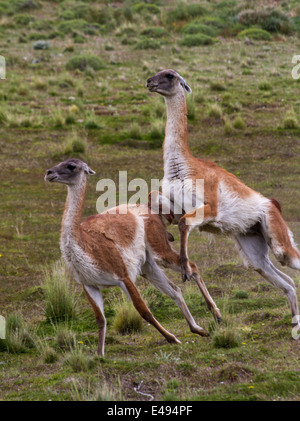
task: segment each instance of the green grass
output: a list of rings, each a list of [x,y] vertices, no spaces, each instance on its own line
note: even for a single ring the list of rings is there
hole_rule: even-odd
[[[292,59],[299,44],[299,22],[296,2],[277,2],[274,13],[263,7],[263,2],[230,1],[214,2],[143,2],[109,3],[66,1],[30,1],[22,11],[20,4],[26,1],[6,1],[0,3],[0,52],[7,60],[7,79],[0,82],[0,151],[1,157],[0,312],[7,320],[7,339],[0,340],[0,400],[142,400],[146,398],[133,390],[140,385],[140,390],[162,401],[225,400],[300,400],[299,345],[291,338],[291,313],[285,295],[267,283],[256,273],[243,267],[231,238],[190,232],[189,255],[197,264],[211,294],[223,314],[223,321],[217,328],[196,285],[182,283],[178,273],[165,269],[167,276],[181,288],[187,304],[197,323],[210,331],[210,337],[202,338],[191,333],[182,314],[174,303],[142,278],[138,278],[137,285],[154,315],[162,325],[180,339],[181,346],[170,346],[160,334],[143,321],[143,330],[120,333],[113,328],[117,314],[116,303],[123,301],[121,292],[114,288],[103,291],[107,329],[105,358],[96,357],[98,333],[94,314],[80,286],[58,271],[64,289],[52,284],[50,294],[44,286],[46,266],[51,279],[54,265],[60,258],[59,242],[61,221],[66,195],[65,187],[43,183],[44,172],[68,156],[80,156],[97,172],[97,177],[89,179],[84,215],[96,214],[97,180],[104,178],[114,179],[118,190],[119,170],[128,170],[128,181],[137,178],[162,180],[163,174],[162,146],[166,113],[163,99],[145,88],[146,80],[160,69],[173,68],[184,77],[193,90],[193,95],[188,97],[189,144],[193,155],[215,162],[267,197],[274,197],[281,201],[284,216],[299,244],[300,232],[299,216],[300,114],[299,83],[291,77]],[[210,45],[197,45],[192,48],[181,43],[188,35],[210,36]],[[40,40],[50,41],[49,50],[34,50],[33,43]],[[179,251],[179,237],[177,225],[168,228],[175,238],[173,245]],[[299,273],[283,268],[295,281],[299,298]],[[254,38],[258,30],[267,30],[261,41]]]

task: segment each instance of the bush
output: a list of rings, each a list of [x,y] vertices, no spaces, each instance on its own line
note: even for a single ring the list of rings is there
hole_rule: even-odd
[[[64,154],[67,155],[85,154],[87,146],[86,139],[82,137],[74,131],[71,136],[67,139],[66,145],[64,150]]]
[[[219,17],[211,16],[207,16],[202,18],[198,21],[204,24],[212,27],[219,32],[224,30],[229,26],[229,22]]]
[[[36,344],[36,339],[32,332],[29,331],[24,322],[21,315],[18,313],[12,313],[7,317],[6,322],[6,339],[1,342],[1,349],[10,353],[17,354],[28,352],[30,349],[35,348]]]
[[[210,87],[211,90],[220,92],[222,91],[226,91],[226,86],[225,88],[224,83],[215,81],[216,82],[211,82]]]
[[[207,25],[196,22],[192,22],[187,24],[183,27],[182,32],[185,34],[197,34],[201,33],[212,37],[217,35],[215,29]]]
[[[58,359],[58,356],[55,350],[49,346],[48,346],[44,348],[43,352],[44,362],[47,364],[51,364],[55,363]]]
[[[246,126],[241,116],[237,116],[234,120],[232,124],[235,129],[237,129],[241,130],[245,128]]]
[[[161,146],[162,140],[164,139],[165,131],[165,122],[160,119],[155,119],[152,123],[149,132],[149,137],[153,144],[153,147],[157,141],[158,147]]]
[[[43,287],[45,295],[45,316],[48,321],[63,321],[72,319],[75,315],[76,305],[76,301],[75,294],[70,287],[70,280],[63,262],[62,261],[58,261],[49,268],[45,268],[44,273],[44,280]]]
[[[257,40],[262,40],[267,41],[271,40],[271,35],[265,30],[257,28],[250,28],[242,31],[238,34],[238,38],[242,39],[247,38]]]
[[[168,35],[168,33],[165,28],[161,27],[149,27],[142,30],[140,34],[143,36],[155,38],[160,38]]]
[[[128,137],[132,139],[140,139],[142,138],[142,134],[141,127],[138,123],[133,123],[130,128],[128,132]]]
[[[216,330],[213,336],[213,341],[214,347],[219,348],[226,348],[226,349],[238,347],[240,344],[240,337],[236,329],[232,327],[227,326]]]
[[[85,372],[95,367],[96,363],[96,359],[88,355],[84,354],[82,350],[77,350],[75,349],[66,356],[64,363],[68,366],[75,372]]]
[[[291,110],[289,110],[285,113],[283,123],[283,127],[286,129],[294,129],[298,128],[299,123],[295,112],[292,108]]]
[[[248,27],[255,25],[257,25],[263,29],[270,32],[278,32],[286,34],[290,33],[293,29],[293,23],[287,15],[275,9],[268,9],[256,10],[248,9],[240,12],[237,17],[238,22]]]
[[[181,44],[188,47],[201,46],[206,45],[210,45],[214,43],[213,38],[207,35],[203,34],[193,34],[189,35],[186,35],[181,42]]]
[[[194,3],[196,4],[187,4],[186,8],[187,12],[188,15],[194,18],[195,17],[202,16],[206,13],[206,9],[200,4],[198,3]]]
[[[59,327],[57,330],[56,336],[56,340],[57,346],[59,350],[68,351],[72,350],[75,346],[76,342],[76,335],[70,330],[66,327]]]
[[[188,20],[190,16],[188,12],[186,4],[182,3],[179,3],[176,8],[167,13],[167,17],[166,19],[168,24],[174,24],[180,21],[184,21]]]
[[[260,82],[258,86],[260,90],[267,91],[273,90],[272,89],[272,85],[267,81],[263,81],[261,82]]]
[[[235,292],[234,297],[234,298],[239,299],[248,299],[249,297],[249,296],[248,292],[241,290],[239,290]]]
[[[101,30],[101,28],[99,24],[95,23],[89,23],[84,20],[80,19],[76,19],[74,20],[70,20],[63,22],[61,22],[58,26],[58,31],[64,34],[69,34],[73,32],[74,30],[82,32],[88,35],[94,35]]]
[[[128,301],[124,301],[123,303],[119,304],[116,310],[117,313],[114,320],[113,325],[114,329],[121,334],[125,334],[142,331],[143,327],[143,323],[142,319],[134,307],[132,303]]]
[[[224,133],[227,135],[231,134],[233,130],[233,128],[230,120],[226,118],[225,117],[224,126]]]
[[[63,115],[62,111],[60,107],[53,107],[51,110],[51,121],[54,127],[57,128],[62,128],[65,124],[65,119]]]
[[[157,15],[161,13],[160,9],[157,5],[153,4],[142,3],[138,3],[134,5],[132,9],[135,13],[147,13]]]
[[[208,112],[209,117],[211,117],[217,119],[221,119],[223,115],[221,107],[217,104],[214,104],[210,105]]]
[[[15,22],[22,25],[22,26],[26,26],[35,19],[35,18],[28,14],[18,14],[14,16],[14,18]]]
[[[15,1],[13,5],[14,5],[15,9],[19,11],[30,10],[39,9],[41,6],[39,2],[40,1],[34,0],[17,0],[19,1]]]
[[[159,42],[149,38],[143,38],[135,44],[135,49],[143,50],[148,49],[160,49],[160,45]]]
[[[97,56],[95,55],[76,55],[78,56],[74,56],[67,61],[66,65],[66,69],[69,70],[75,70],[77,69],[83,71],[88,67],[92,68],[93,70],[97,71],[104,68],[105,66],[104,62]]]

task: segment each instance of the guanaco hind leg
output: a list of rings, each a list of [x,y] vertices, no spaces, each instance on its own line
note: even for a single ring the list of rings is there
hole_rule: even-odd
[[[158,290],[167,295],[174,301],[181,311],[186,319],[191,331],[198,334],[202,336],[209,336],[208,332],[203,328],[197,325],[188,308],[185,302],[180,289],[174,283],[170,281],[164,273],[158,266],[152,257],[148,252],[147,255],[147,259],[142,269],[144,275]]]
[[[174,335],[169,332],[156,320],[147,306],[136,286],[135,287],[134,283],[128,278],[122,280],[123,281],[121,285],[122,289],[129,295],[132,301],[134,306],[138,312],[144,320],[153,325],[166,339],[170,343],[179,344],[181,343]]]
[[[276,268],[271,262],[268,255],[269,249],[268,245],[261,232],[254,233],[256,234],[240,235],[235,237],[236,242],[242,257],[246,264],[247,264],[259,273],[269,282],[276,287],[281,289],[286,294],[291,308],[293,320],[297,320],[299,317],[299,313],[298,304],[295,286],[293,280]]]

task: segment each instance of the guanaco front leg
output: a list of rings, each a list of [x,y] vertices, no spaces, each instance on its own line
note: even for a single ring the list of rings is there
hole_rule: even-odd
[[[182,278],[183,282],[191,279],[192,275],[192,270],[189,263],[188,252],[188,237],[190,232],[194,227],[202,225],[207,222],[215,216],[215,213],[210,205],[207,204],[202,207],[187,213],[180,218],[178,225],[180,233],[180,258]]]

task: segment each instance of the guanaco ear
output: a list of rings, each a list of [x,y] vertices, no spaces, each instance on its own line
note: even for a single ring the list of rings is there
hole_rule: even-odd
[[[180,85],[181,83],[181,85],[187,93],[191,94],[192,92],[192,90],[183,78],[181,77]]]
[[[84,166],[84,170],[87,174],[92,175],[96,174],[96,172],[91,169],[86,163]]]

